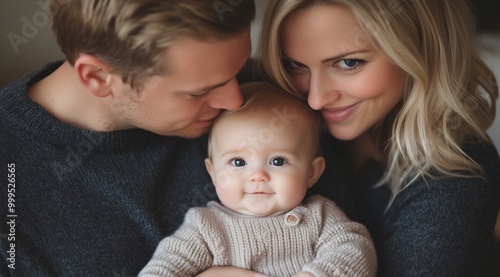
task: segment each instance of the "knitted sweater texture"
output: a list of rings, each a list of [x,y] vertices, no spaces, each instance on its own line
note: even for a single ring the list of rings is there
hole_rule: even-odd
[[[376,268],[376,260],[375,251],[369,233],[363,225],[350,221],[334,203],[321,196],[312,196],[301,205],[286,213],[277,216],[259,217],[239,214],[215,202],[210,202],[207,208],[193,208],[187,213],[184,223],[175,234],[161,241],[152,259],[139,275],[143,277],[160,276],[194,276],[213,266],[233,266],[251,270],[273,276],[291,276],[301,271],[311,272],[316,276],[375,276]]]

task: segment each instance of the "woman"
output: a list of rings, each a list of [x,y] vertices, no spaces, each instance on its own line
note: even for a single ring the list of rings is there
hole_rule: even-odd
[[[262,68],[269,79],[296,95],[305,97],[312,108],[321,111],[331,136],[343,142],[350,158],[349,165],[360,213],[359,218],[372,231],[379,257],[379,276],[476,276],[483,271],[500,202],[500,162],[498,154],[485,132],[495,119],[495,103],[498,96],[497,83],[492,73],[474,51],[473,44],[475,27],[473,15],[465,0],[414,0],[410,1],[388,0],[284,0],[270,2],[264,19],[259,54]]]

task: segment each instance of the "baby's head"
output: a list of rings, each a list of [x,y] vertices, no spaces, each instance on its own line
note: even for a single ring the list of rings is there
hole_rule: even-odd
[[[302,202],[307,190],[318,180],[324,169],[326,163],[319,153],[319,138],[321,127],[320,115],[301,100],[270,84],[262,82],[242,84],[241,89],[246,102],[240,109],[223,112],[216,120],[211,130],[209,142],[209,156],[204,162],[215,186],[219,198],[224,205],[240,213],[258,216],[276,215],[290,210]]]

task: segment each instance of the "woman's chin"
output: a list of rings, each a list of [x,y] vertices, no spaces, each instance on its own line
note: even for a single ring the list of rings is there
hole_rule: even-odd
[[[339,126],[337,125],[333,126],[329,124],[328,129],[331,135],[337,139],[345,141],[349,141],[355,139],[361,135],[361,132],[345,126]]]

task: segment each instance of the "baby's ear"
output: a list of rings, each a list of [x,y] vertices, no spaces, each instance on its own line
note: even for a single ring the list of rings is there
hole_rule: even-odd
[[[212,180],[215,186],[215,180],[213,170],[213,166],[211,160],[208,158],[207,158],[204,160],[207,171],[209,174]]]
[[[309,171],[308,184],[308,188],[310,188],[315,184],[322,174],[325,168],[325,160],[322,156],[318,156],[312,161],[311,166]]]

